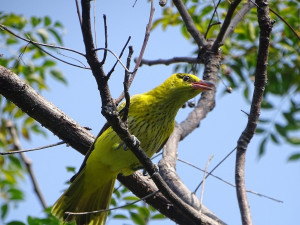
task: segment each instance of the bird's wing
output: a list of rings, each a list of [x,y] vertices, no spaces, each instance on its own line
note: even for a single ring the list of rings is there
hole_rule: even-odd
[[[86,162],[90,155],[94,149],[95,144],[97,140],[101,135],[101,134],[107,130],[110,126],[108,122],[106,122],[98,134],[93,143],[90,147],[87,153],[86,154],[84,159],[77,173],[71,177],[70,182],[73,182],[80,173],[84,168],[86,164]],[[122,117],[124,114],[125,101],[118,106],[118,111],[120,116]]]

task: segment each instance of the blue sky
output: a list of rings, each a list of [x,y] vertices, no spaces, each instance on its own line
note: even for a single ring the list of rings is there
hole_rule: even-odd
[[[257,153],[259,137],[254,137],[247,152],[246,169],[246,184],[248,189],[283,200],[283,204],[278,203],[250,194],[249,198],[254,224],[265,225],[299,224],[300,220],[298,215],[300,198],[299,163],[287,163],[287,158],[292,152],[298,150],[287,145],[275,146],[269,143],[265,156],[259,159]],[[215,165],[230,151],[236,146],[236,142],[247,121],[245,114],[240,110],[249,111],[249,105],[242,99],[241,90],[237,90],[230,94],[221,94],[224,85],[219,82],[215,109],[202,121],[200,127],[183,141],[179,146],[179,158],[183,159],[203,168],[212,153],[214,155],[209,168]],[[91,127],[95,136],[105,122],[101,114],[101,104],[95,81],[90,72],[59,63],[58,68],[62,70],[68,81],[67,87],[49,78],[50,91],[41,93],[52,102],[81,125]],[[135,58],[141,48],[149,13],[149,4],[145,1],[137,1],[136,6],[132,7],[134,1],[101,1],[96,3],[96,15],[97,39],[98,47],[103,47],[103,25],[102,14],[107,14],[108,36],[108,45],[111,50],[119,53],[128,37],[132,36],[130,44],[133,45]],[[60,146],[51,149],[27,154],[33,162],[33,167],[46,200],[49,205],[53,204],[60,195],[62,190],[66,188],[65,182],[70,178],[71,174],[66,172],[65,166],[73,166],[78,168],[84,157],[69,147]],[[54,20],[60,21],[65,26],[64,46],[84,52],[74,1],[63,1],[11,0],[3,2],[0,10],[6,13],[12,12],[28,16],[49,16]],[[235,189],[213,178],[209,178],[206,182],[203,201],[206,206],[225,222],[236,225],[241,224]],[[178,28],[168,28],[164,33],[161,28],[157,28],[151,34],[144,58],[148,59],[169,58],[175,56],[189,56],[195,48],[181,36]],[[158,85],[173,73],[173,66],[143,66],[139,70],[130,91],[130,95],[147,91]],[[8,220],[17,219],[26,220],[27,215],[42,216],[42,210],[33,191],[30,181],[27,177],[21,184],[26,193],[26,201],[10,211]],[[177,168],[178,174],[192,191],[202,179],[203,174],[179,162]],[[231,155],[216,171],[215,175],[234,183],[234,171],[235,155]],[[122,67],[118,66],[110,81],[112,94],[117,97],[122,90],[123,72]],[[23,148],[30,148],[57,142],[58,138],[48,131],[48,138],[34,137],[31,142],[22,141]],[[176,120],[180,121],[185,118],[190,109],[186,108],[180,111]],[[105,69],[109,70],[114,62],[114,58],[110,54]],[[156,1],[155,18],[159,17],[161,10]],[[111,221],[109,225],[122,225],[122,221]],[[164,225],[175,224],[171,221],[164,221]],[[152,221],[150,225],[161,224]]]

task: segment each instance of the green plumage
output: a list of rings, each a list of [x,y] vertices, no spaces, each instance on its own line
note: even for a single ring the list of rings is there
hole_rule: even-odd
[[[141,166],[138,160],[131,151],[126,148],[117,134],[110,127],[95,140],[94,148],[85,161],[84,165],[69,188],[58,200],[53,206],[52,213],[58,217],[67,221],[75,220],[78,225],[82,225],[86,224],[93,225],[104,225],[107,213],[101,213],[89,215],[74,215],[67,217],[65,212],[86,212],[103,209],[108,209],[116,178],[119,173],[126,175],[132,174],[135,170]],[[131,97],[128,118],[128,125],[130,133],[137,137],[141,143],[141,147],[147,154],[150,157],[160,149],[170,136],[174,128],[176,114],[184,103],[204,90],[210,90],[213,84],[201,81],[194,75],[179,73],[181,74],[174,74],[162,84],[151,91]],[[118,107],[119,111],[124,107],[125,102]]]

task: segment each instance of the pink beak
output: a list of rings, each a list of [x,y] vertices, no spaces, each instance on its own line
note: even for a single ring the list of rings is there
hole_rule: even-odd
[[[199,80],[201,81],[192,83],[193,87],[200,90],[212,90],[215,86],[212,82],[206,81]]]

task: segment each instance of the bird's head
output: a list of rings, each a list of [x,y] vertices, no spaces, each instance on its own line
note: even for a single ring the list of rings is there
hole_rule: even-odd
[[[183,98],[184,102],[194,97],[200,93],[207,90],[211,90],[216,86],[212,83],[207,81],[200,80],[197,76],[191,74],[183,73],[177,73],[172,75],[163,83],[164,89],[167,89],[170,94],[178,99]]]
[[[171,75],[167,80],[157,87],[149,92],[149,93],[157,98],[167,102],[172,105],[173,104],[175,108],[181,107],[185,102],[194,97],[200,93],[207,90],[211,90],[216,86],[212,83],[207,81],[200,80],[197,76],[191,74],[183,73],[176,73]]]
[[[191,74],[183,73],[178,73],[174,74],[164,82],[170,83],[170,87],[172,90],[172,88],[185,91],[192,90],[199,93],[206,90],[212,90],[214,86],[214,84],[210,82],[201,80],[196,76]]]

